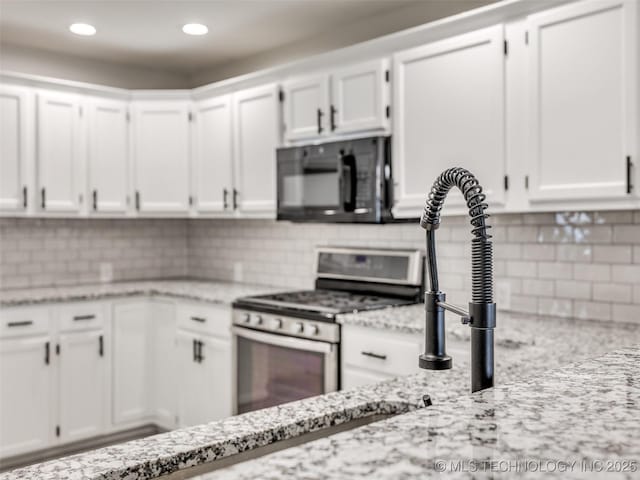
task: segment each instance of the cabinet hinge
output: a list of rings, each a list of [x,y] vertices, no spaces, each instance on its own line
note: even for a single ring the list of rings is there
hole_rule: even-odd
[[[504,55],[507,56],[508,56],[508,41],[506,40],[504,40],[503,48],[504,50]]]
[[[508,191],[509,187],[509,179],[508,175],[505,175],[504,178],[504,190],[507,191]]]
[[[529,35],[528,31],[525,31],[525,44],[528,45],[529,43]]]
[[[283,102],[285,98],[285,94],[283,90],[279,90],[278,97],[280,102]]]
[[[387,69],[385,72],[385,82],[390,82],[390,70]]]
[[[526,175],[524,181],[525,189],[529,190],[529,177],[530,176]]]
[[[390,106],[388,104],[385,109],[385,112],[386,118],[390,118],[390,114],[391,114],[390,110]]]
[[[60,437],[60,426],[58,425],[56,425],[55,431],[56,437]]]

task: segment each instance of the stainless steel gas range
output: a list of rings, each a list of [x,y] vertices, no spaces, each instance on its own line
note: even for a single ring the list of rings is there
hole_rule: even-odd
[[[339,314],[416,303],[423,299],[424,255],[418,250],[347,248],[317,248],[315,290],[304,290],[240,298],[233,303],[234,408],[236,413],[243,413],[337,390],[340,386],[339,371],[341,329],[335,318]]]

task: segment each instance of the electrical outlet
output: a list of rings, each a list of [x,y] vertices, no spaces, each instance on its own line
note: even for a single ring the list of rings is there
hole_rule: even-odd
[[[243,266],[242,262],[234,262],[233,267],[233,281],[236,282],[242,282],[243,280]]]
[[[499,308],[508,310],[511,306],[511,285],[508,280],[497,280],[496,285],[496,303],[499,307]]]
[[[99,270],[100,282],[105,283],[109,283],[113,281],[113,267],[111,263],[107,262],[103,262],[99,264]]]

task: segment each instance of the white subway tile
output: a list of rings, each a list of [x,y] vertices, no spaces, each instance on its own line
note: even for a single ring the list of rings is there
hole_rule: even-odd
[[[557,280],[555,283],[555,296],[559,298],[584,299],[591,299],[591,283],[589,282],[569,280]]]
[[[526,260],[554,260],[556,255],[556,246],[552,244],[524,244],[522,247],[522,258]]]
[[[577,280],[584,280],[604,282],[611,280],[611,266],[603,264],[587,264],[577,263],[573,265],[574,270],[574,274],[573,278]]]
[[[509,242],[520,242],[518,243],[536,242],[538,238],[538,226],[508,226],[507,229],[507,238]]]
[[[576,300],[574,303],[574,317],[581,319],[585,319],[605,321],[611,320],[611,304],[604,302],[595,302]]]
[[[590,262],[592,258],[592,254],[593,248],[589,245],[560,244],[556,244],[556,259],[559,261],[567,261]]]
[[[630,263],[632,256],[632,250],[631,246],[614,245],[593,245],[593,261],[600,263]]]
[[[640,283],[640,265],[612,265],[613,280],[617,282],[624,282],[636,284],[636,283]]]
[[[640,225],[614,225],[613,228],[613,242],[615,243],[636,244],[640,242]]]
[[[538,278],[545,279],[571,279],[573,276],[573,264],[566,262],[538,262]]]
[[[522,286],[522,290],[525,295],[529,295],[547,297],[552,297],[554,294],[554,281],[550,280],[523,279]]]
[[[573,301],[569,299],[562,299],[554,298],[552,299],[540,299],[538,303],[538,314],[543,315],[565,317],[569,317],[573,316]]]
[[[619,322],[634,323],[640,323],[640,305],[626,304],[612,303],[612,320]]]
[[[536,262],[528,261],[519,261],[511,260],[506,262],[507,268],[507,275],[512,277],[531,278],[535,278],[537,274],[537,266]]]
[[[630,303],[632,298],[632,287],[627,284],[603,283],[593,283],[593,299],[595,300],[607,302],[615,302]]]

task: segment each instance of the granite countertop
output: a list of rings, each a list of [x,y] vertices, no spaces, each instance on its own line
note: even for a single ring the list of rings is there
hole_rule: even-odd
[[[287,289],[269,286],[208,280],[177,280],[135,281],[84,285],[0,290],[0,306],[4,307],[30,305],[57,302],[97,300],[111,298],[144,295],[160,295],[216,303],[230,304],[237,298],[250,295],[266,294]]]
[[[493,478],[497,476],[535,478],[553,474],[562,478],[584,478],[588,476],[623,478],[637,478],[640,464],[640,345],[621,349],[602,356],[533,376],[526,380],[467,395],[445,402],[436,402],[430,407],[325,438],[201,476],[200,480],[269,479],[383,479],[426,478],[446,474],[448,478]]]
[[[390,469],[387,476],[403,478],[403,465],[413,473],[422,471],[423,463],[412,464],[411,449],[407,447],[406,466],[403,449],[393,450],[395,441],[404,442],[406,433],[402,425],[422,425],[423,418],[409,412],[423,408],[423,395],[428,394],[434,405],[423,410],[434,426],[414,437],[414,456],[418,459],[422,443],[451,434],[457,436],[441,441],[445,444],[460,440],[471,442],[468,432],[449,431],[447,425],[465,425],[457,421],[457,414],[474,420],[472,413],[442,409],[457,402],[474,402],[477,395],[468,396],[470,381],[468,358],[454,356],[453,369],[444,371],[423,371],[374,385],[329,394],[201,425],[47,462],[0,475],[0,479],[61,479],[72,478],[101,479],[147,479],[225,457],[254,448],[355,419],[378,414],[407,414],[337,435],[292,449],[299,454],[312,444],[317,451],[312,456],[299,457],[293,471],[288,469],[280,471],[279,459],[287,465],[295,459],[285,451],[247,463],[247,471],[241,464],[229,470],[229,475],[237,474],[240,478],[252,469],[264,472],[264,478],[282,475],[321,477],[323,468],[314,469],[313,457],[327,463],[327,476],[349,477],[340,465],[350,465],[341,455],[342,463],[328,462],[335,451],[322,451],[341,439],[356,448],[353,438],[378,426],[383,429],[374,435],[376,440],[392,450],[381,449],[378,456],[376,448],[350,451],[363,463],[355,465],[353,475],[369,475],[376,468],[375,478],[386,476],[384,462],[401,465],[398,476]],[[520,394],[510,397],[505,394],[497,408],[508,410],[509,398],[529,397],[532,402],[538,397],[537,389],[544,387],[542,372],[601,355],[618,348],[640,343],[640,328],[635,325],[540,317],[500,312],[496,332],[496,385],[501,389],[508,384],[528,378]],[[357,324],[380,329],[382,324],[370,320],[387,317],[386,328],[394,328],[390,322],[404,319],[417,333],[423,313],[422,306],[411,306],[358,314]],[[572,384],[556,380],[545,392],[545,407],[573,403]],[[448,321],[449,339],[464,341],[468,334],[468,327]],[[350,324],[352,315],[340,317],[341,323]],[[503,422],[517,422],[517,417],[507,417]],[[599,389],[598,394],[604,399],[608,394]],[[546,423],[540,423],[540,429],[548,428]],[[533,423],[526,428],[537,429]],[[570,374],[560,378],[572,379]],[[275,457],[276,466],[270,462]]]

